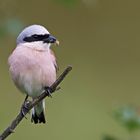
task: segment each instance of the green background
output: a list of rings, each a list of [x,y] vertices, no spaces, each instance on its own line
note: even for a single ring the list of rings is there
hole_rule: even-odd
[[[43,125],[35,125],[30,122],[30,115],[27,115],[28,120],[24,119],[17,128],[15,133],[10,136],[8,140],[22,140],[27,139],[39,140],[37,139],[46,140],[101,140],[103,135],[107,134],[116,136],[126,140],[129,138],[128,132],[112,118],[112,110],[128,104],[136,106],[139,108],[140,104],[140,21],[140,2],[137,0],[68,0],[41,0],[37,1],[29,0],[4,0],[0,0],[0,83],[0,132],[2,132],[10,123],[19,111],[21,105],[25,97],[16,89],[9,76],[7,61],[9,55],[16,46],[16,38],[18,33],[26,26],[33,24],[40,24],[45,26],[60,42],[60,47],[52,47],[56,54],[61,73],[67,65],[73,65],[73,70],[63,82],[59,91],[54,94],[52,99],[48,98],[46,104],[47,124]],[[135,134],[135,138],[140,139],[140,135],[137,131]]]

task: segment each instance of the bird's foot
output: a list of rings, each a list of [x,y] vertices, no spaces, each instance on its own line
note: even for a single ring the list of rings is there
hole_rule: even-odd
[[[45,93],[46,91],[47,96],[52,98],[51,92],[52,94],[52,89],[49,87],[44,87]]]
[[[29,107],[28,109],[29,105],[30,101],[26,100],[28,99],[28,95],[27,95],[22,106],[21,111],[22,115],[27,119],[26,115],[29,109]]]

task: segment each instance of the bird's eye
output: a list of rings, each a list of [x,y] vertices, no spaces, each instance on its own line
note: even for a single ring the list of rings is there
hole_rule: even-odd
[[[33,38],[37,39],[38,38],[38,34],[37,36],[36,34],[32,36]]]
[[[45,33],[44,38],[49,38],[50,34],[46,34]]]

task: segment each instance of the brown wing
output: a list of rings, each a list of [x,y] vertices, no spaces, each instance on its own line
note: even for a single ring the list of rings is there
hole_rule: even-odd
[[[57,64],[56,58],[54,53],[50,48],[50,52],[52,56],[54,65],[56,69],[56,73],[59,69],[59,68]]]

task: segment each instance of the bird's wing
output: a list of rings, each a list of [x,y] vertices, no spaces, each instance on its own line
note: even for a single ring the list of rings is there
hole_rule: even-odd
[[[56,59],[54,52],[50,49],[50,51],[53,61],[56,71],[56,73],[59,69]]]

